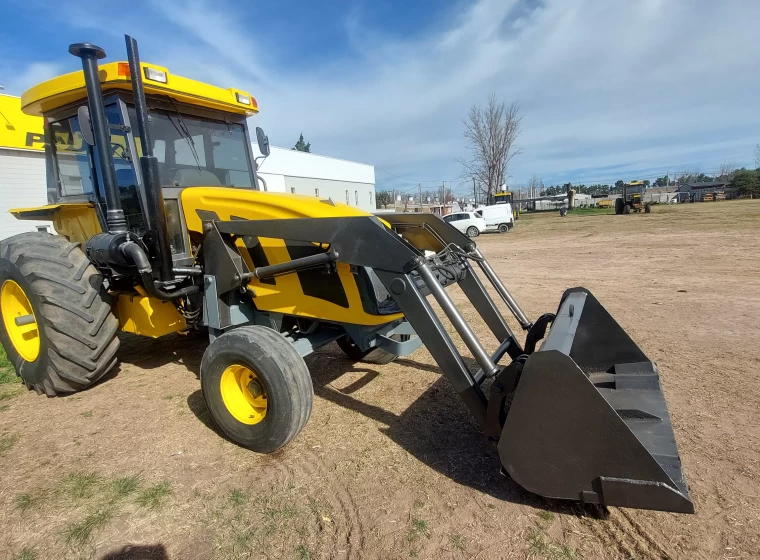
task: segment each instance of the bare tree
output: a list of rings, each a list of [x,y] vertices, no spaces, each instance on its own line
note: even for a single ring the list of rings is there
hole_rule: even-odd
[[[760,144],[756,144],[754,153],[754,157],[756,168],[756,169],[760,169]]]
[[[721,162],[719,169],[719,173],[717,179],[728,181],[730,181],[734,174],[737,168],[736,164],[732,162]]]
[[[507,106],[504,102],[498,101],[495,94],[490,94],[486,108],[476,105],[472,107],[466,121],[464,135],[469,142],[471,157],[470,161],[460,160],[465,170],[465,175],[472,176],[480,184],[481,188],[489,197],[502,185],[506,183],[508,176],[508,168],[512,158],[522,152],[514,144],[519,134],[522,119],[519,115],[519,105],[515,102]]]
[[[387,205],[391,203],[393,198],[391,193],[386,190],[376,192],[376,204],[378,208],[381,204],[383,208],[387,208]]]
[[[533,198],[539,196],[544,189],[544,185],[543,181],[534,174],[533,174],[530,179],[528,183],[528,197]]]

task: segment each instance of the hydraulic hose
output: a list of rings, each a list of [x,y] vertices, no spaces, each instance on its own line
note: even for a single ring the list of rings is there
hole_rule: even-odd
[[[152,275],[152,268],[145,252],[138,244],[131,241],[127,241],[120,247],[123,254],[131,259],[136,266],[143,282],[144,288],[149,295],[163,301],[169,301],[181,297],[197,293],[201,290],[198,286],[194,285],[170,291],[166,291],[158,287],[155,280]]]

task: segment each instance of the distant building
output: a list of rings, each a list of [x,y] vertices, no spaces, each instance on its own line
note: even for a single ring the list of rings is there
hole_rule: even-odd
[[[678,187],[678,195],[679,201],[702,201],[705,194],[721,193],[725,193],[725,198],[730,199],[736,197],[736,189],[730,187],[728,183],[724,181],[712,181],[710,182],[698,182],[683,184]]]

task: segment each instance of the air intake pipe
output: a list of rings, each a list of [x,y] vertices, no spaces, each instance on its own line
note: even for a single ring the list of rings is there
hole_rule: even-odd
[[[103,99],[102,90],[99,77],[97,60],[105,58],[106,54],[103,49],[90,43],[79,43],[70,45],[69,52],[81,59],[87,93],[93,137],[96,150],[99,178],[102,183],[106,204],[106,219],[108,231],[112,233],[123,233],[127,231],[126,219],[121,205],[111,148],[110,135]],[[82,132],[88,134],[89,130]]]

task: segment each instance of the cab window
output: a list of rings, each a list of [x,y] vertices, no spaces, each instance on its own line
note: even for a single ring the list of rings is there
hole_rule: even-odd
[[[158,160],[162,187],[223,186],[256,189],[252,176],[247,138],[243,124],[212,120],[168,110],[155,109],[150,111],[150,125],[154,154]],[[129,105],[128,110],[131,122],[136,122],[135,108]]]
[[[94,195],[93,202],[99,203],[105,212],[105,196],[102,179],[93,163],[97,155],[97,150],[84,142],[77,115],[57,121],[50,124],[54,142],[55,163],[57,167],[60,186],[62,196]],[[119,108],[115,102],[105,106],[107,120],[110,126],[110,150],[114,163],[116,180],[124,212],[130,230],[141,234],[145,232],[144,219],[137,193],[137,181],[126,133],[122,128],[123,122]]]

